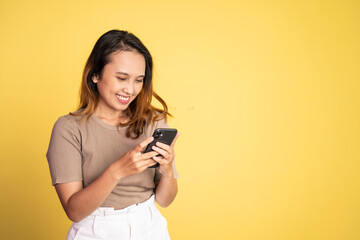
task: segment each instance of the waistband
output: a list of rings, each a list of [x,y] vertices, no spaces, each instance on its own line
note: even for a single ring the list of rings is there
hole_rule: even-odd
[[[117,215],[126,214],[132,212],[136,212],[146,207],[151,206],[155,206],[156,208],[155,201],[155,195],[153,194],[149,199],[141,203],[134,204],[122,209],[116,210],[112,207],[100,207],[95,210],[90,216],[102,216]]]

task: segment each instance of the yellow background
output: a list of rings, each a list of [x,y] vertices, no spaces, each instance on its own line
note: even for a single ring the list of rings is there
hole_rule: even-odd
[[[51,182],[45,155],[53,125],[59,116],[75,110],[83,67],[96,40],[105,32],[115,28],[131,31],[141,39],[153,55],[155,66],[155,89],[167,102],[175,118],[170,120],[170,125],[179,129],[181,135],[176,146],[179,192],[172,205],[165,209],[159,208],[168,221],[170,234],[173,240],[195,239],[298,240],[306,239],[347,240],[360,239],[360,96],[360,1],[177,1],[0,1],[0,98],[1,102],[0,121],[0,192],[0,239],[64,239],[71,224],[64,213]]]

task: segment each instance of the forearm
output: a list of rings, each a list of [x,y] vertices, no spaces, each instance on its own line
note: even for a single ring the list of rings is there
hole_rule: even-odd
[[[155,199],[158,204],[162,207],[164,208],[168,206],[172,203],[176,196],[178,191],[177,181],[174,177],[173,173],[172,173],[168,175],[162,175],[162,176],[158,185],[155,192]]]
[[[140,143],[131,150],[126,153],[113,163],[98,177],[90,184],[84,188],[83,187],[81,181],[66,183],[56,184],[55,187],[63,207],[69,219],[75,222],[78,222],[89,215],[102,205],[105,200],[113,190],[120,180],[128,176],[141,173],[156,163],[152,158],[156,156],[158,152],[152,151],[147,153],[141,154],[145,149],[145,148],[153,139],[153,137],[149,137]]]
[[[89,215],[97,209],[104,201],[115,187],[119,180],[115,178],[111,167],[109,167],[98,178],[89,185],[83,189],[77,192],[70,197],[66,206],[66,212],[69,218],[74,222],[78,222]]]

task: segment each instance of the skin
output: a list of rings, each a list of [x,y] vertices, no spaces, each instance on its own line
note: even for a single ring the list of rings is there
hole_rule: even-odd
[[[154,151],[142,154],[146,147],[153,139],[153,137],[148,138],[140,143],[133,149],[126,153],[111,165],[95,180],[84,189],[81,181],[56,184],[55,188],[64,209],[69,219],[74,222],[78,222],[92,213],[100,206],[112,191],[119,181],[124,177],[140,173],[157,162],[160,164],[159,170],[162,175],[160,181],[156,182],[155,196],[155,200],[160,206],[165,207],[169,206],[175,198],[178,190],[177,181],[174,177],[172,163],[175,155],[174,146],[179,135],[179,133],[175,138],[171,146],[161,143],[157,143],[153,148]],[[121,122],[128,120],[124,117],[123,112],[136,97],[140,92],[143,86],[143,80],[145,73],[145,60],[143,56],[135,51],[122,51],[111,54],[111,61],[104,68],[101,76],[93,76],[93,82],[97,84],[99,95],[99,103],[94,113],[96,117],[111,125],[117,126]],[[125,104],[119,101],[116,95],[120,95],[124,97],[130,97],[130,101]],[[159,153],[162,156],[156,157]]]

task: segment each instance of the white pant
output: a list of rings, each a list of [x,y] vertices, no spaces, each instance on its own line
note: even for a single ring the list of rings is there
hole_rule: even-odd
[[[77,223],[74,221],[67,235],[67,240],[92,240],[96,239],[117,240],[124,240],[122,239],[131,240],[168,240],[170,239],[167,227],[167,221],[160,213],[155,204],[155,195],[153,194],[149,199],[142,203],[135,204],[120,210],[114,210],[114,208],[104,207],[100,207],[90,215]]]

